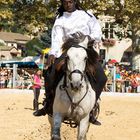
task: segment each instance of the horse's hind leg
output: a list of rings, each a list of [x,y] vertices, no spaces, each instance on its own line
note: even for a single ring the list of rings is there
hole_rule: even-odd
[[[61,140],[60,135],[60,130],[62,119],[62,117],[60,113],[54,113],[53,116],[54,116],[53,121],[52,136],[52,139],[50,140]]]
[[[88,133],[89,125],[89,115],[88,115],[83,119],[81,120],[79,125],[78,128],[78,137],[77,135],[78,138],[76,139],[81,140],[87,140],[86,135],[87,131]]]

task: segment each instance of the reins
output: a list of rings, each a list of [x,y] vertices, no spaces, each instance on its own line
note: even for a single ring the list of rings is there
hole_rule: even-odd
[[[88,88],[88,84],[86,84],[86,92],[82,98],[76,103],[73,103],[73,102],[68,92],[67,87],[67,83],[66,85],[67,80],[66,76],[67,77],[65,73],[63,88],[63,90],[65,90],[69,99],[71,103],[72,109],[72,113],[71,114],[72,116],[73,112],[76,107],[77,106],[78,106],[83,99],[84,99],[87,94],[88,90],[89,86]],[[82,75],[81,80],[83,79],[83,76],[86,80],[86,77],[81,71],[76,69],[77,70],[72,71],[68,77],[69,77],[70,80],[71,78],[72,73],[78,73]],[[86,48],[80,45],[75,45],[77,46],[73,45],[70,47],[80,48],[84,48],[82,49],[86,50]],[[66,63],[67,65],[67,62]]]
[[[73,102],[71,97],[68,91],[67,81],[67,76],[68,76],[69,79],[71,79],[71,76],[73,73],[77,73],[81,74],[82,78],[81,76],[81,81],[84,77],[86,81],[86,77],[87,78],[85,74],[84,74],[79,70],[75,69],[77,70],[72,71],[70,74],[70,75],[66,75],[68,74],[65,72],[63,84],[59,87],[60,89],[65,91],[70,101],[71,105],[71,112],[70,116],[72,117],[66,117],[63,122],[70,125],[70,127],[74,128],[78,126],[78,123],[74,121],[73,120],[72,116],[76,107],[79,105],[86,96],[88,92],[89,87],[87,83],[86,84],[86,91],[82,98],[77,102],[75,103]],[[86,51],[88,49],[82,46],[77,44],[78,45],[73,45],[70,47],[81,48],[82,48]],[[65,63],[67,66],[67,61]]]
[[[64,84],[62,85],[60,85],[60,89],[63,90],[65,90],[68,97],[71,103],[71,111],[72,109],[70,117],[71,116],[72,116],[75,109],[82,101],[86,96],[88,92],[89,87],[87,83],[86,86],[86,91],[82,98],[77,102],[75,103],[73,103],[71,96],[70,97],[69,93],[67,89],[68,87],[66,85],[66,75],[65,73],[64,80]],[[78,126],[79,125],[75,122],[74,122],[72,118],[68,118],[66,119],[67,121],[64,120],[63,122],[67,124],[70,124],[70,127],[74,128]],[[86,78],[84,75],[85,79],[86,79]]]
[[[64,89],[66,92],[69,99],[71,103],[71,106],[72,110],[71,115],[72,115],[75,109],[81,102],[85,97],[86,96],[88,92],[88,87],[89,89],[88,84],[86,84],[86,92],[82,98],[76,103],[73,103],[72,99],[69,94],[67,88],[64,88]]]

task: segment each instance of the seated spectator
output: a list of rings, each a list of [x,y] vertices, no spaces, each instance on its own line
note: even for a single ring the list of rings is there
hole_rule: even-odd
[[[140,93],[140,73],[137,73],[137,74],[136,78],[138,82],[137,93]]]
[[[131,80],[132,92],[137,93],[138,82],[136,78],[136,73],[134,71],[131,76]]]
[[[125,88],[125,92],[130,93],[131,93],[132,88],[131,85],[131,79],[130,78],[131,74],[127,72],[124,76],[124,82]]]
[[[5,75],[4,77],[5,73],[5,70],[3,69],[1,69],[0,76],[0,88],[4,88],[5,86]]]
[[[118,92],[122,92],[122,77],[120,71],[120,67],[118,66],[120,65],[116,66],[116,73],[115,77],[116,81],[116,91]]]

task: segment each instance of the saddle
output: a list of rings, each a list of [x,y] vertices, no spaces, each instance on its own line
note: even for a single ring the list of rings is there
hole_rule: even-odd
[[[64,58],[63,60],[62,60],[57,64],[56,65],[56,69],[58,72],[62,69],[63,69],[65,62]]]

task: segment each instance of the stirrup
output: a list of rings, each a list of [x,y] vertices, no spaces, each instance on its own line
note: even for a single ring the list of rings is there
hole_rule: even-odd
[[[99,116],[100,110],[100,105],[98,101],[97,100],[91,112],[90,111],[90,115],[94,116],[94,119],[97,120]]]
[[[46,113],[43,107],[42,109],[40,109],[34,112],[33,113],[34,116],[45,116],[46,114]]]

